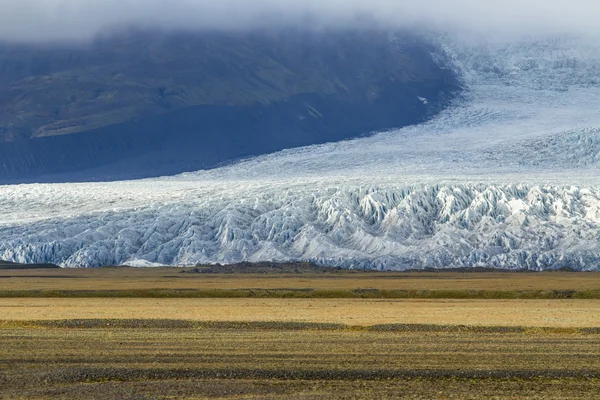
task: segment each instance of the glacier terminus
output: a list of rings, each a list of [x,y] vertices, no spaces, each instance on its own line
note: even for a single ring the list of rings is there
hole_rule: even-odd
[[[540,270],[553,269],[598,270],[600,261],[600,43],[584,36],[547,36],[501,39],[448,34],[428,34],[427,38],[443,56],[439,58],[459,76],[465,90],[451,105],[424,123],[351,140],[292,149],[248,159],[214,169],[158,178],[113,182],[0,185],[0,259],[25,263],[56,263],[63,267],[94,267],[106,265],[194,265],[198,263],[233,263],[243,261],[310,261],[321,265],[351,268],[396,270],[430,268],[482,267]]]

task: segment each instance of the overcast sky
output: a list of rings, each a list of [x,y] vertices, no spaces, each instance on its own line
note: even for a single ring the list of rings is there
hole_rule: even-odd
[[[231,29],[280,24],[291,24],[317,26],[336,26],[355,23],[357,17],[365,15],[378,23],[398,27],[411,27],[416,25],[441,29],[472,29],[476,31],[495,33],[593,33],[600,32],[600,0],[0,0],[0,39],[26,41],[71,40],[85,39],[105,30],[134,25],[153,26],[157,25],[166,28],[212,28]]]

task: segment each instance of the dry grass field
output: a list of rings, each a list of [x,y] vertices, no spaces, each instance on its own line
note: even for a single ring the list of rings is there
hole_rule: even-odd
[[[411,290],[419,289],[430,290],[571,290],[600,289],[600,272],[579,273],[565,272],[465,272],[443,271],[413,272],[363,272],[342,270],[308,271],[273,273],[182,273],[192,269],[168,268],[112,268],[78,269],[0,270],[0,290],[121,290],[144,289],[236,289],[251,288],[274,289],[281,288],[310,289],[348,289],[365,288]]]
[[[206,268],[211,273],[189,273],[194,269],[168,268],[116,268],[80,269],[0,270],[0,297],[32,296],[51,297],[59,296],[70,297],[301,297],[354,297],[445,298],[563,298],[567,297],[600,298],[600,272],[579,273],[565,272],[470,272],[450,271],[428,272],[365,272],[323,269],[313,267],[297,268],[291,267],[271,274],[262,268],[260,273],[215,273],[215,268]]]
[[[446,299],[434,300],[326,299],[257,299],[253,298],[231,299],[189,299],[73,298],[1,298],[0,303],[0,315],[2,320],[19,320],[112,319],[171,319],[197,321],[242,322],[272,322],[332,323],[354,326],[368,326],[382,324],[414,324],[531,327],[570,328],[600,328],[600,300],[462,300]]]
[[[180,269],[105,268],[96,270],[0,270],[0,399],[277,399],[281,398],[300,399],[465,399],[600,399],[600,301],[594,294],[600,291],[600,273],[546,273],[448,272],[364,273],[360,272],[307,270],[251,273],[182,273]],[[391,294],[405,298],[382,298]]]
[[[172,398],[249,399],[394,399],[401,398],[424,399],[466,399],[515,398],[549,399],[563,398],[600,399],[600,335],[559,334],[485,333],[466,332],[454,333],[395,331],[389,332],[313,329],[309,326],[292,329],[273,325],[268,327],[168,328],[40,328],[5,328],[1,330],[0,375],[0,398],[9,399],[145,399]]]

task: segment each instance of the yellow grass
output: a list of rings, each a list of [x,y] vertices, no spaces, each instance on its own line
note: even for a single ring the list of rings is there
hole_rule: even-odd
[[[366,299],[166,299],[93,298],[70,299],[9,298],[0,300],[0,319],[7,320],[118,319],[175,319],[201,321],[227,321],[242,322],[265,321],[331,323],[362,326],[381,324],[412,324],[549,327],[571,328],[576,327],[600,327],[600,301],[596,300],[388,300]]]
[[[494,272],[356,273],[344,271],[265,274],[211,274],[179,273],[180,269],[118,269],[86,270],[0,270],[0,326],[0,399],[60,398],[87,399],[158,398],[273,399],[284,398],[322,400],[348,399],[445,398],[599,398],[600,299],[532,299],[559,292],[591,295],[600,291],[600,273],[498,273]],[[462,299],[262,298],[169,298],[191,289],[208,294],[237,295],[236,289],[251,288],[278,295],[285,292],[272,289],[311,290],[339,297],[373,293],[356,289],[418,293],[429,291],[439,297],[460,297],[477,291],[489,298],[531,291],[525,299]],[[20,291],[42,297],[12,297]],[[127,297],[92,297],[111,296],[112,291]],[[52,293],[67,296],[63,298],[51,297]]]
[[[326,331],[304,330],[257,330],[247,326],[230,329],[124,329],[105,327],[101,329],[0,328],[0,399],[161,399],[202,398],[235,400],[264,399],[340,400],[345,399],[503,399],[600,399],[600,335],[481,333],[370,332],[350,330]]]

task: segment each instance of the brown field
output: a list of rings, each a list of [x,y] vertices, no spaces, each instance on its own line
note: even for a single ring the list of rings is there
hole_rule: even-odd
[[[94,270],[0,270],[0,399],[51,398],[78,399],[165,399],[169,398],[224,399],[329,399],[462,398],[600,399],[600,299],[575,299],[577,293],[594,293],[600,289],[600,273],[557,273],[442,272],[374,273],[301,271],[267,274],[225,274],[179,273],[179,269],[145,269],[113,268]],[[409,295],[436,290],[442,298],[432,299],[343,298],[349,293],[358,297],[373,290],[402,290]],[[261,298],[261,292],[283,297],[281,289],[320,290],[334,298]],[[443,298],[472,293],[477,290],[487,296],[525,291],[530,294],[524,299],[475,299]],[[186,293],[191,290],[222,294],[222,298],[187,298],[172,293]],[[542,293],[571,293],[567,298],[535,299]],[[229,298],[230,290],[251,289],[238,298]],[[149,296],[156,289],[167,290]],[[22,290],[36,295],[23,296]],[[111,292],[122,297],[107,297]]]
[[[559,398],[600,399],[600,335],[485,333],[391,332],[369,332],[341,330],[230,328],[201,329],[187,328],[162,328],[129,329],[104,327],[81,329],[51,328],[5,328],[0,331],[0,398],[13,399],[27,398],[104,399],[208,398],[215,399],[391,399],[402,398],[425,399],[470,398],[475,399],[508,398],[554,399]]]
[[[382,324],[426,324],[453,325],[573,328],[585,328],[600,327],[600,301],[596,300],[389,300],[367,299],[256,299],[252,298],[234,299],[146,299],[115,298],[111,299],[85,298],[54,298],[48,299],[32,298],[2,299],[0,301],[0,319],[25,321],[31,320],[98,319],[172,319],[197,321],[246,322],[285,322],[330,323],[363,326]]]
[[[273,289],[285,288],[302,289],[326,289],[333,290],[367,288],[395,290],[590,290],[600,290],[600,272],[579,273],[565,272],[518,273],[512,272],[358,272],[343,271],[319,272],[243,274],[221,274],[181,273],[187,269],[175,268],[101,268],[95,269],[0,270],[0,290],[124,290],[147,289],[241,289],[250,288]]]

